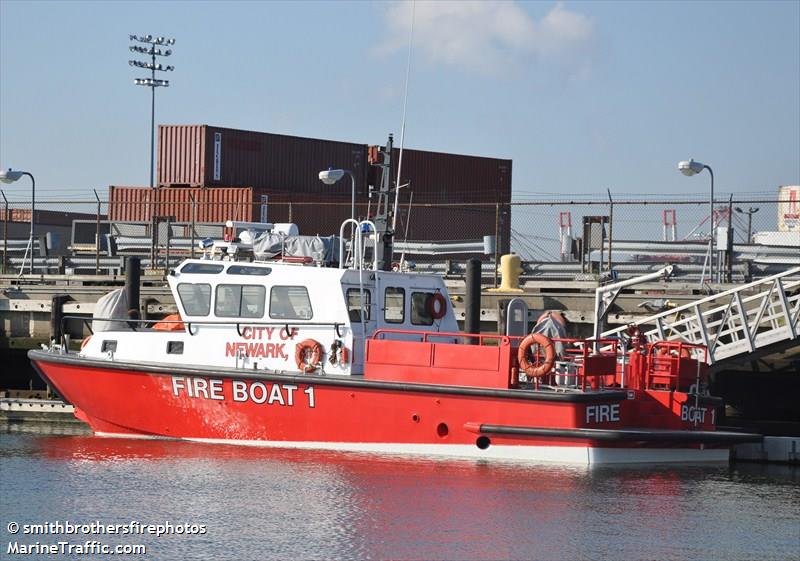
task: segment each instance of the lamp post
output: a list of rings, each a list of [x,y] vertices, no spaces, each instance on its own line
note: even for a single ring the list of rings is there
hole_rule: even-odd
[[[35,232],[35,180],[33,175],[26,171],[15,171],[10,168],[5,171],[0,170],[0,181],[9,184],[15,182],[23,176],[28,176],[32,181],[30,232],[28,244],[26,251],[26,257],[30,250],[30,274],[33,274],[33,244]],[[20,274],[24,269],[24,259],[20,270]]]
[[[150,56],[150,62],[135,60],[129,60],[129,65],[140,68],[151,70],[151,78],[134,79],[134,84],[151,88],[151,131],[150,135],[151,145],[150,172],[150,187],[154,188],[154,125],[155,87],[169,87],[169,80],[155,79],[155,71],[173,71],[174,67],[156,63],[156,57],[167,57],[172,54],[172,50],[156,48],[158,46],[173,46],[176,40],[149,35],[139,36],[130,34],[128,38],[133,41],[146,44],[148,46],[131,45],[128,49],[132,52]]]
[[[692,176],[701,172],[705,169],[709,172],[711,178],[710,203],[709,214],[710,224],[709,257],[709,278],[714,282],[714,263],[714,239],[715,235],[714,230],[714,179],[713,170],[707,165],[690,159],[689,161],[682,161],[678,163],[678,168],[685,176]]]
[[[752,215],[759,211],[759,207],[751,207],[746,211],[736,206],[734,210],[738,213],[743,214],[748,214],[748,228],[747,243],[752,243],[751,238],[752,228],[751,230],[752,222]]]
[[[352,189],[351,198],[351,219],[355,219],[355,179],[354,175],[350,170],[338,169],[327,169],[329,170],[320,171],[318,175],[319,179],[326,185],[332,185],[339,181],[346,174],[350,176]]]

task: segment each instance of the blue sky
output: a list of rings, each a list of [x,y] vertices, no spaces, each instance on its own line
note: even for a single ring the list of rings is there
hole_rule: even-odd
[[[777,185],[800,183],[800,2],[714,2],[509,2],[501,3],[417,2],[406,136],[406,147],[513,159],[514,199],[527,201],[538,193],[601,194],[608,188],[619,194],[697,194],[706,191],[708,181],[683,177],[676,169],[676,161],[692,157],[713,166],[719,193],[777,193]],[[140,73],[128,65],[128,33],[175,36],[171,88],[157,91],[156,123],[205,124],[373,144],[384,142],[389,131],[399,136],[411,9],[408,3],[372,2],[30,2],[2,0],[0,4],[0,166],[30,170],[37,177],[37,188],[49,198],[104,193],[107,185],[146,185],[149,180],[149,90],[131,84]],[[20,190],[3,187],[10,199]]]

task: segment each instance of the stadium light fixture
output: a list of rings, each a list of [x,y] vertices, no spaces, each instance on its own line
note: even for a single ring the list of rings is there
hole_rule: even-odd
[[[166,57],[172,55],[172,50],[156,48],[156,46],[171,46],[175,44],[175,39],[154,36],[149,34],[140,36],[130,34],[129,39],[134,42],[146,44],[148,46],[134,45],[128,46],[131,52],[150,56],[150,61],[129,60],[129,65],[151,71],[151,78],[134,78],[134,85],[149,87],[151,91],[151,110],[150,157],[150,187],[154,188],[155,184],[154,177],[155,122],[154,116],[155,110],[155,89],[159,87],[169,87],[169,80],[156,79],[155,75],[156,71],[164,72],[173,71],[175,66],[161,64],[156,62],[156,57]]]

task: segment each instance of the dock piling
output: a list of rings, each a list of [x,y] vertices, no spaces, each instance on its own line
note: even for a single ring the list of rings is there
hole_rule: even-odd
[[[128,305],[128,315],[129,319],[140,319],[140,286],[141,264],[140,258],[136,257],[127,257],[125,269],[125,289]]]

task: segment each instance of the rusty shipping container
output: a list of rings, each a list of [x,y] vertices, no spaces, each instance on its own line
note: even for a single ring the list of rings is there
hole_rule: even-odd
[[[255,202],[253,188],[217,188],[213,189],[193,188],[177,189],[109,186],[109,219],[113,221],[136,222],[148,222],[155,216],[173,216],[177,222],[191,222],[194,214],[194,221],[217,223],[229,220],[255,220],[260,214],[260,210]]]
[[[249,187],[300,193],[328,193],[332,189],[346,189],[349,195],[349,182],[333,187],[323,184],[318,177],[319,171],[331,167],[353,170],[358,193],[366,193],[366,145],[268,133],[248,131],[203,125],[160,125],[158,135],[158,185],[170,187]]]

